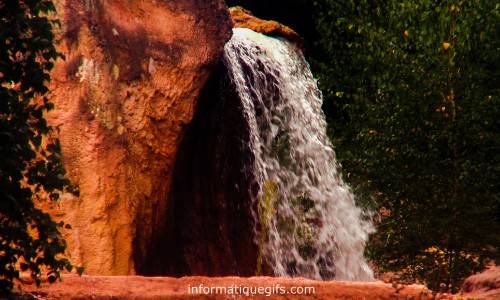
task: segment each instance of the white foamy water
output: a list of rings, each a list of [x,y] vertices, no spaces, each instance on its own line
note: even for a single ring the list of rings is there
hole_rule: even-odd
[[[250,145],[255,156],[255,169],[261,195],[255,199],[259,204],[260,209],[254,213],[258,243],[261,247],[263,261],[269,265],[277,276],[302,276],[315,279],[359,280],[373,280],[373,274],[363,255],[365,244],[373,228],[370,222],[364,221],[362,210],[356,206],[351,190],[341,179],[334,151],[326,133],[326,122],[321,109],[322,97],[315,80],[300,50],[290,43],[281,39],[268,37],[248,29],[234,29],[234,35],[225,48],[224,61],[242,103],[246,120],[249,124],[251,137]]]

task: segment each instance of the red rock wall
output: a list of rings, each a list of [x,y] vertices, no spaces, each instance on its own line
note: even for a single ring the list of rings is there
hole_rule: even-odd
[[[61,201],[50,208],[52,215],[72,225],[72,229],[65,232],[69,245],[69,254],[73,262],[84,266],[87,274],[115,275],[136,273],[136,266],[144,261],[155,228],[164,221],[165,217],[173,165],[179,143],[187,124],[191,121],[196,100],[212,69],[216,64],[231,33],[231,22],[222,0],[131,1],[119,0],[59,0],[57,4],[59,16],[63,21],[59,50],[65,55],[66,59],[57,63],[52,75],[51,98],[57,108],[48,115],[49,123],[58,130],[62,146],[63,160],[72,181],[80,186],[80,198],[64,195]]]

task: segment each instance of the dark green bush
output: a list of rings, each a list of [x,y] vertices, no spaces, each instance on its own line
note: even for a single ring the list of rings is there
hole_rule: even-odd
[[[49,73],[56,59],[61,56],[55,49],[52,28],[58,22],[51,19],[55,12],[53,2],[46,0],[38,1],[1,1],[0,6],[0,241],[0,294],[9,291],[13,288],[13,280],[19,277],[20,270],[30,272],[33,279],[39,284],[41,274],[46,272],[49,281],[54,282],[60,276],[59,272],[64,269],[71,270],[72,266],[68,260],[62,257],[66,247],[59,230],[63,223],[55,223],[50,216],[35,206],[33,201],[46,199],[57,200],[61,191],[65,190],[76,191],[65,176],[65,172],[60,160],[60,148],[58,140],[50,136],[51,129],[44,118],[44,113],[54,107],[46,96],[48,91],[47,83],[50,79]]]
[[[400,1],[317,1],[322,45],[331,59],[319,62],[319,77],[325,95],[332,136],[339,157],[361,201],[383,211],[367,252],[381,271],[397,271],[402,280],[408,282],[421,281],[434,290],[456,291],[464,277],[484,268],[488,261],[497,260],[500,243],[500,104],[500,3],[486,0],[462,1]]]

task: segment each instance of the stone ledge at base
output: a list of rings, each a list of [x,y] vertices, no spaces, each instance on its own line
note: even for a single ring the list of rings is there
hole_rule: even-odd
[[[195,299],[315,299],[334,300],[338,299],[349,300],[375,299],[379,300],[392,299],[411,299],[416,300],[433,299],[432,293],[422,285],[401,286],[397,288],[391,285],[380,282],[349,282],[333,281],[327,282],[315,281],[302,278],[293,278],[253,277],[249,278],[233,277],[186,277],[180,278],[158,277],[122,276],[93,276],[63,275],[63,281],[50,285],[44,282],[39,289],[33,285],[25,284],[23,288],[24,292],[29,293],[40,299],[77,299],[81,300],[86,299],[102,300],[107,299]],[[199,294],[189,294],[189,287],[197,287],[201,284],[206,287],[224,287],[237,286],[252,287],[253,291],[257,287],[276,287],[278,284],[289,291],[293,287],[314,287],[315,291],[313,295],[279,295],[275,294],[270,297],[265,295],[247,296],[243,295]]]

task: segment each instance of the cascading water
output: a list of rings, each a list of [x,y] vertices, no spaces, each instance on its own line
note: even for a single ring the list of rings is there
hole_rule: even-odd
[[[373,275],[363,256],[364,247],[372,227],[370,222],[364,220],[362,210],[356,207],[351,189],[341,180],[334,151],[326,134],[326,123],[321,109],[322,97],[308,65],[299,49],[285,40],[269,37],[247,29],[237,28],[225,48],[224,62],[242,103],[246,120],[249,124],[251,137],[250,146],[255,156],[255,171],[260,191],[255,200],[257,209],[254,213],[256,234],[261,253],[260,258],[279,276],[302,276],[315,279],[372,280]]]

